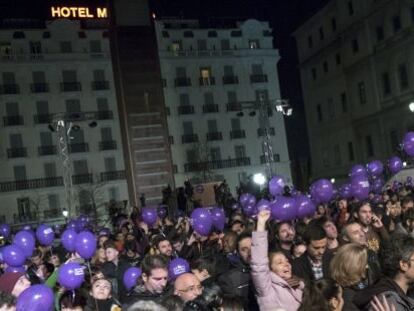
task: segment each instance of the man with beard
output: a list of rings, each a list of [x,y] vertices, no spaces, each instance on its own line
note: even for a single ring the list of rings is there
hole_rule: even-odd
[[[338,232],[336,227],[333,221],[325,217],[323,217],[318,220],[318,223],[322,226],[326,233],[327,239],[327,248],[329,252],[335,253],[339,246],[338,237]]]
[[[161,235],[157,235],[153,240],[153,244],[158,254],[164,255],[169,258],[172,259],[173,255],[173,249],[171,243],[165,236]]]
[[[293,257],[291,252],[296,233],[295,229],[290,222],[282,222],[277,224],[276,229],[276,235],[275,237],[276,241],[275,245],[275,249],[283,252],[286,257],[291,262]]]

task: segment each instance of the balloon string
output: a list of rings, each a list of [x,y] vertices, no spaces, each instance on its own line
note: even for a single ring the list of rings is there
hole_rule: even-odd
[[[91,286],[93,286],[92,281],[92,273],[90,265],[90,261],[89,260],[87,261],[87,265],[89,272],[90,278],[90,282]],[[94,298],[96,310],[99,311],[98,302],[97,304],[97,300],[94,296],[93,298]]]

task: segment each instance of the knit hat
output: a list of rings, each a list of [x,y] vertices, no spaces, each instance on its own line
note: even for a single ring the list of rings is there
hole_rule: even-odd
[[[0,291],[2,291],[11,294],[13,290],[15,285],[20,278],[25,275],[25,273],[17,272],[7,272],[0,276]]]

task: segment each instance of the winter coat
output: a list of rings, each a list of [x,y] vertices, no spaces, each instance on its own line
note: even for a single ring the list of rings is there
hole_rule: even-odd
[[[306,251],[304,254],[294,260],[292,266],[292,270],[294,275],[305,280],[305,283],[307,283],[314,280],[314,277],[308,253]],[[333,256],[331,252],[326,251],[322,258],[322,264],[323,278],[330,278],[330,262]]]
[[[251,272],[256,292],[257,300],[261,311],[273,310],[277,307],[281,307],[287,311],[296,311],[299,307],[301,303],[304,285],[302,282],[298,288],[291,288],[286,281],[269,269],[268,248],[268,243],[267,232],[259,232],[255,231],[252,236],[252,247],[251,252],[252,256],[251,261]]]
[[[104,263],[101,270],[105,277],[111,281],[112,286],[112,290],[114,297],[122,301],[127,291],[123,283],[123,277],[126,270],[130,267],[129,263],[123,260],[119,260],[117,265],[111,262]]]
[[[153,301],[157,303],[160,303],[164,297],[166,297],[167,293],[167,289],[162,293],[161,294],[148,292],[144,285],[138,285],[130,292],[128,296],[124,298],[123,302],[122,307],[123,310],[127,310],[127,308],[136,302],[141,300],[146,301]]]

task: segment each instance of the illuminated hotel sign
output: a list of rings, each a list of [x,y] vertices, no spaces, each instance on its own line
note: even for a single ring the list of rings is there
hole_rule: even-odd
[[[102,8],[98,7],[95,9],[91,9],[87,7],[51,7],[51,16],[54,18],[71,18],[92,19],[97,18],[99,19],[104,18],[108,18],[107,8]]]

